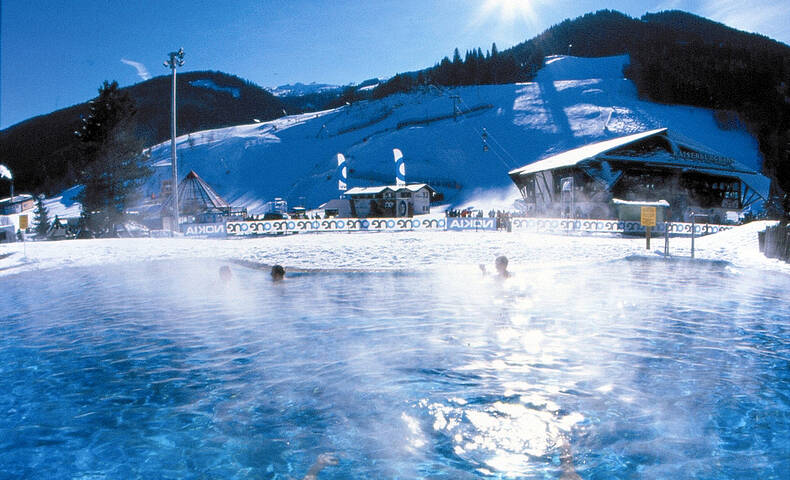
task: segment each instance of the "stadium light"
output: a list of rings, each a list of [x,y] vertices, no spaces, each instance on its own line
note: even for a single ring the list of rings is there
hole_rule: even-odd
[[[178,177],[176,147],[176,68],[184,65],[184,52],[182,47],[176,52],[172,52],[168,53],[169,59],[164,62],[164,67],[172,69],[172,85],[171,126],[171,149],[172,179],[171,192],[173,200],[173,210],[174,222],[172,227],[173,231],[179,231],[179,215],[178,192]]]

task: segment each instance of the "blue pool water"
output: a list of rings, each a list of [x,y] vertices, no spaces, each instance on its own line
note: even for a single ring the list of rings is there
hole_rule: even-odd
[[[503,285],[470,272],[394,273],[315,273],[289,276],[282,284],[272,284],[266,272],[233,265],[234,279],[227,287],[218,280],[218,264],[173,261],[86,269],[78,268],[3,277],[0,289],[0,478],[72,479],[276,479],[301,478],[321,453],[334,452],[340,463],[322,470],[320,479],[385,478],[395,479],[560,478],[562,437],[570,444],[575,471],[584,478],[786,479],[790,463],[790,278],[775,273],[740,271],[721,264],[656,262],[634,259],[580,268],[548,268],[520,273]]]

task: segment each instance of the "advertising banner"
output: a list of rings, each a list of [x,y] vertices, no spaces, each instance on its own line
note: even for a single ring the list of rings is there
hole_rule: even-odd
[[[208,223],[206,224],[182,224],[181,228],[185,236],[192,237],[226,237],[226,229],[224,223]]]
[[[482,218],[476,217],[472,218],[456,217],[451,217],[447,219],[447,230],[470,230],[474,231],[489,230],[496,230],[496,218]]]
[[[320,219],[296,219],[226,222],[224,232],[230,236],[275,235],[316,232],[362,232],[407,231],[497,231],[496,218],[432,217],[393,218],[342,218]],[[641,235],[645,233],[645,227],[638,221],[632,221],[544,218],[515,218],[510,219],[513,231],[562,234],[575,233],[589,234],[597,233]],[[695,235],[703,235],[715,233],[733,228],[729,225],[703,224],[693,225]],[[669,223],[670,235],[691,235],[692,223]],[[211,228],[206,225],[187,225],[184,233],[188,235],[206,236],[211,235]],[[665,222],[659,222],[651,229],[654,234],[664,234],[666,227]]]
[[[574,232],[585,233],[608,233],[631,234],[644,234],[647,228],[638,221],[626,221],[608,220],[578,219],[536,218],[512,218],[512,225],[513,231],[523,231],[537,233],[570,233]],[[703,235],[712,234],[731,229],[734,226],[713,224],[697,224],[693,225],[695,235]],[[669,235],[692,235],[692,223],[671,222],[669,226]],[[653,233],[664,233],[667,227],[667,223],[659,222],[652,229]]]
[[[231,236],[266,235],[317,232],[399,231],[410,230],[446,230],[446,219],[442,217],[424,218],[370,218],[304,219],[248,221],[227,222],[226,227],[227,234]]]

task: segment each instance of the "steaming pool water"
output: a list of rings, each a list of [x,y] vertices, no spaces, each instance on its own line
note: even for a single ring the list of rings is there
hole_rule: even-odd
[[[233,266],[234,279],[225,286],[216,275],[220,264],[176,261],[27,273],[3,278],[0,306],[0,478],[174,478],[271,479],[302,478],[321,452],[334,452],[340,463],[325,468],[318,478],[470,479],[475,478],[561,478],[561,439],[569,442],[576,471],[584,479],[637,478],[787,478],[790,462],[790,278],[780,274],[737,270],[725,264],[653,261],[629,259],[583,267],[524,270],[502,284],[475,272],[383,273],[315,273],[290,275],[283,283],[273,284],[265,271]]]

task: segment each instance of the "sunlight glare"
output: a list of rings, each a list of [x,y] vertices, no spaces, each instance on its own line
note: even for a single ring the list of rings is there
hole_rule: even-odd
[[[536,14],[533,7],[536,0],[485,0],[478,11],[477,20],[482,23],[492,19],[496,21],[501,28],[506,25],[521,24],[534,24],[536,20]]]

